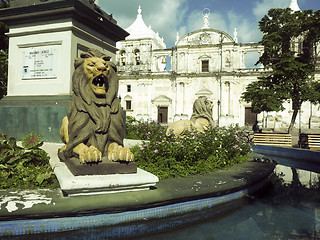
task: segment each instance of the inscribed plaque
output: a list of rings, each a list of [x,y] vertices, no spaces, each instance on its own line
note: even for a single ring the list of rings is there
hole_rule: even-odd
[[[51,78],[57,78],[56,66],[57,67],[57,46],[42,46],[40,47],[33,47],[22,49],[22,79],[30,79]]]

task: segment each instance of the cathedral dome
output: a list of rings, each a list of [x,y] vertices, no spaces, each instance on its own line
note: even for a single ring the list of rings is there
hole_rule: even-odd
[[[166,44],[164,42],[163,38],[160,38],[159,34],[154,32],[151,28],[152,27],[147,27],[143,20],[141,12],[142,12],[141,8],[139,5],[137,17],[133,24],[129,26],[129,27],[124,30],[131,34],[124,39],[126,40],[145,39],[153,39],[157,44],[159,48],[166,48]]]

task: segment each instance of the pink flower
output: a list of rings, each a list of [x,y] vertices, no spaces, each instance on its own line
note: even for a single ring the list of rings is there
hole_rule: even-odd
[[[141,147],[140,146],[140,150],[143,150],[145,148]]]
[[[156,149],[153,151],[156,153],[159,151]]]
[[[197,151],[197,149],[194,149],[194,151]]]
[[[181,145],[182,149],[184,146],[185,145]]]

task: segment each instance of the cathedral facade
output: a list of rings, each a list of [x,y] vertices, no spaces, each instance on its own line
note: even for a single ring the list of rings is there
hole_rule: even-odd
[[[200,96],[205,96],[213,101],[213,118],[217,126],[228,126],[232,124],[239,124],[239,126],[252,125],[258,120],[261,126],[265,128],[287,128],[291,120],[292,111],[290,102],[285,106],[287,110],[280,112],[264,112],[257,115],[251,112],[251,104],[243,101],[240,97],[249,83],[255,81],[267,71],[263,66],[253,67],[246,67],[246,57],[253,53],[258,57],[263,53],[263,47],[257,43],[238,43],[236,28],[232,36],[223,31],[210,28],[208,22],[208,14],[204,14],[202,28],[187,34],[181,38],[177,35],[175,46],[167,50],[163,39],[149,27],[147,27],[142,18],[142,11],[139,6],[137,18],[134,23],[126,30],[131,34],[124,40],[117,43],[119,50],[116,55],[116,60],[120,79],[119,92],[122,106],[126,111],[127,116],[132,116],[138,119],[147,120],[151,119],[163,123],[170,123],[182,119],[191,119],[193,102]],[[320,128],[320,107],[307,102],[302,105],[300,115],[295,127],[306,128]],[[316,78],[320,79],[320,74],[316,74]]]

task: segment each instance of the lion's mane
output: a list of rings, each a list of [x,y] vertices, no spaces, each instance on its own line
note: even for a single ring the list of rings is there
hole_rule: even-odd
[[[89,51],[81,54],[81,57],[75,60],[75,71],[72,78],[72,83],[73,91],[72,98],[67,115],[69,123],[68,125],[69,141],[64,152],[66,158],[69,158],[73,156],[73,150],[78,144],[83,143],[88,146],[94,146],[101,152],[103,156],[107,154],[108,146],[114,141],[123,147],[124,130],[123,111],[120,105],[120,100],[116,97],[118,90],[119,83],[115,65],[107,60],[110,59],[96,50],[89,50]],[[96,96],[90,88],[89,81],[84,72],[83,64],[85,59],[92,57],[98,57],[108,61],[109,71],[105,85],[107,94],[101,98]]]
[[[212,102],[205,97],[206,96],[202,96],[195,100],[195,101],[193,105],[193,112],[191,116],[190,120],[181,120],[171,123],[167,129],[166,134],[168,135],[172,130],[175,135],[178,135],[183,136],[185,132],[185,131],[189,130],[190,131],[194,128],[199,131],[203,131],[208,124],[208,123],[213,126],[214,126],[214,121],[212,115]],[[209,122],[203,121],[204,120],[202,119],[205,119]]]
[[[193,123],[194,122],[199,118],[204,118],[208,120],[211,125],[214,125],[214,121],[212,115],[212,109],[208,101],[207,97],[202,96],[195,100],[195,101],[193,105],[193,112],[190,119]]]

